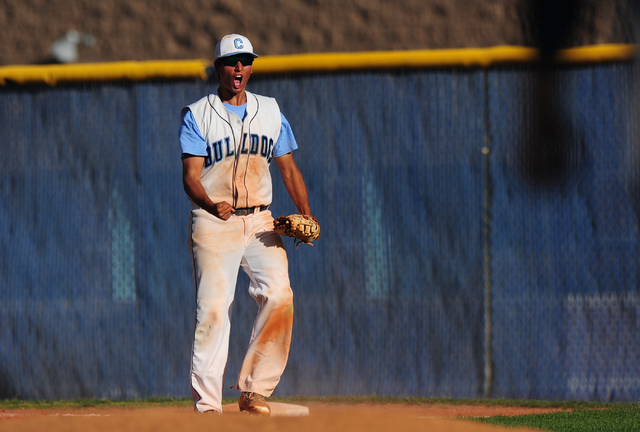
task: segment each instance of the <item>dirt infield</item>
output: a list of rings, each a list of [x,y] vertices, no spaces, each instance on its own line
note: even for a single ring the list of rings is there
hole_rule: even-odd
[[[447,431],[484,432],[509,430],[515,432],[533,430],[524,428],[504,428],[472,422],[464,418],[501,415],[505,416],[563,411],[558,408],[537,408],[465,405],[425,404],[421,405],[395,404],[355,404],[309,403],[310,417],[295,417],[257,418],[245,414],[231,413],[223,415],[197,415],[188,407],[141,408],[137,409],[106,408],[58,409],[21,409],[0,411],[0,429],[4,432],[45,430],[49,432],[66,431],[137,431],[163,432],[167,431],[220,429],[226,431],[243,431],[252,430],[259,426],[261,432],[309,432],[333,430],[378,432],[387,431]]]

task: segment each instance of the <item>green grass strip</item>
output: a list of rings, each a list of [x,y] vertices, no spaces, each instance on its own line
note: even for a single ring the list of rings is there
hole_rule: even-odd
[[[556,432],[623,432],[640,430],[640,406],[636,403],[623,405],[617,407],[604,409],[581,409],[571,412],[565,412],[507,417],[508,416],[497,416],[484,419],[472,419],[480,422],[509,427],[527,427]]]
[[[137,400],[118,400],[96,399],[58,400],[30,400],[12,399],[0,401],[0,409],[65,409],[88,408],[144,408],[149,407],[180,406],[188,406],[193,403],[191,399],[181,398],[148,398]]]
[[[271,401],[297,404],[314,403],[345,404],[375,403],[382,404],[429,405],[465,405],[488,406],[529,407],[544,408],[585,409],[601,408],[624,407],[623,404],[571,401],[510,400],[506,399],[476,399],[454,398],[396,397],[370,396],[346,396],[312,397],[296,396],[298,397],[271,397]],[[63,409],[86,408],[143,408],[173,406],[191,406],[194,402],[189,398],[155,398],[129,400],[86,399],[72,400],[24,400],[18,399],[0,400],[0,409]],[[224,398],[222,404],[235,403],[238,398]]]
[[[389,404],[428,405],[464,405],[487,406],[523,407],[532,408],[553,408],[576,409],[608,408],[627,405],[629,404],[594,402],[574,401],[519,400],[503,399],[492,399],[480,398],[476,399],[454,398],[399,397],[367,396],[341,396],[319,397],[307,397],[300,396],[296,397],[273,397],[268,400],[280,402],[295,403],[324,403],[347,404],[372,403]]]

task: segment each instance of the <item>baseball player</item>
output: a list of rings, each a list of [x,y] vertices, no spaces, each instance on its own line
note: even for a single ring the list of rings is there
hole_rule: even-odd
[[[250,277],[249,294],[257,301],[258,309],[248,349],[239,374],[236,386],[241,393],[239,400],[240,410],[259,415],[270,415],[270,409],[264,398],[270,396],[278,383],[287,363],[291,339],[293,308],[287,258],[280,236],[273,231],[273,218],[269,209],[272,199],[272,182],[269,169],[271,160],[275,160],[287,190],[300,214],[312,216],[306,186],[291,152],[298,148],[290,126],[280,111],[275,99],[250,93],[246,89],[256,55],[250,42],[244,35],[232,34],[222,37],[216,47],[214,66],[220,81],[217,91],[183,108],[179,135],[182,155],[184,189],[192,203],[189,224],[190,235],[189,244],[192,258],[196,301],[196,314],[191,366],[191,387],[196,411],[222,413],[222,389],[228,353],[231,313],[238,271],[241,267]]]

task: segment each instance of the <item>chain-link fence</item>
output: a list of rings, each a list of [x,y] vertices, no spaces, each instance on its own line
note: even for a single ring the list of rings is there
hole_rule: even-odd
[[[639,177],[633,64],[613,64],[556,70],[543,82],[528,68],[422,70],[253,77],[249,90],[276,97],[301,145],[294,157],[306,178],[313,211],[322,224],[322,237],[313,249],[287,242],[296,309],[290,362],[275,395],[376,395],[609,400],[637,400],[640,395],[638,272]],[[43,398],[189,396],[189,350],[193,331],[193,291],[186,239],[189,204],[182,189],[178,132],[180,108],[215,89],[215,83],[185,81],[4,88],[0,90],[1,188],[0,219],[0,397]],[[240,278],[234,311],[227,389],[235,382],[257,307],[247,293],[248,277]],[[289,214],[295,210],[275,169],[273,214]]]
[[[491,167],[493,192],[492,219],[493,325],[494,345],[495,393],[507,397],[530,398],[566,398],[608,400],[637,400],[640,395],[638,361],[638,285],[639,267],[637,263],[639,240],[637,202],[638,156],[633,68],[627,65],[567,69],[548,74],[549,97],[536,108],[531,102],[541,90],[539,76],[519,70],[497,72],[490,79],[490,99],[492,146]],[[535,119],[546,114],[553,113],[555,124],[542,124]]]

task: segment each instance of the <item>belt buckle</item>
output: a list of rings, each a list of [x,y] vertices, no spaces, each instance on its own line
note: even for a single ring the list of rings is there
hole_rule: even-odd
[[[242,208],[236,209],[236,213],[235,214],[239,216],[248,215],[255,213],[255,211],[256,207],[249,207],[245,208]]]
[[[250,207],[246,208],[242,208],[236,209],[236,213],[235,214],[239,216],[245,215],[249,215],[261,212],[266,210],[270,207],[268,206],[263,206],[262,205],[258,206]]]

